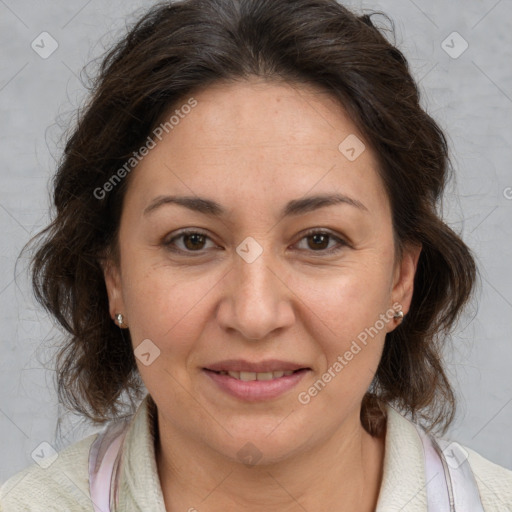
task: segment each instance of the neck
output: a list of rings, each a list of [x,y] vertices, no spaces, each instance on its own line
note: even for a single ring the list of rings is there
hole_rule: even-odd
[[[164,424],[159,413],[157,423],[158,433],[155,450],[159,475],[167,512],[187,511],[194,512],[221,512],[240,509],[249,512],[297,512],[325,510],[339,510],[342,502],[344,511],[371,512],[376,508],[382,475],[385,435],[379,438],[373,437],[365,431],[359,421],[345,425],[321,445],[315,444],[305,451],[273,464],[248,466],[223,456],[206,446],[198,445],[197,440]]]

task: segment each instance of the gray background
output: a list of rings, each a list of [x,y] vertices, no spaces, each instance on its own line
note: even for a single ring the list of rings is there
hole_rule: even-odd
[[[473,449],[495,462],[512,470],[512,345],[511,341],[512,321],[512,187],[511,156],[512,82],[512,0],[433,1],[385,0],[378,2],[349,2],[356,9],[377,9],[388,13],[396,22],[397,44],[404,52],[423,91],[423,105],[448,133],[457,179],[447,187],[444,214],[447,221],[476,253],[482,278],[475,300],[453,336],[453,350],[447,353],[448,369],[461,403],[457,419],[447,436]],[[22,247],[47,221],[49,181],[63,146],[63,129],[84,97],[81,70],[124,32],[126,22],[135,19],[130,15],[150,2],[113,0],[106,5],[97,0],[41,1],[0,0],[0,134],[1,152],[0,223],[2,238],[0,253],[0,319],[1,361],[0,384],[0,482],[33,462],[31,453],[44,440],[58,450],[98,429],[81,425],[76,416],[68,415],[62,427],[63,437],[57,436],[56,421],[58,410],[51,359],[60,337],[48,317],[33,301],[25,272],[26,260],[21,259],[15,271],[15,261]],[[58,49],[45,60],[32,49],[31,43],[45,30],[58,42]],[[449,35],[456,30],[470,46],[456,59],[464,41]],[[451,57],[440,45],[447,38]]]

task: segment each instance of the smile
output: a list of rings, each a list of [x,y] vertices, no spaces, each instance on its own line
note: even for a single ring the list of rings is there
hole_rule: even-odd
[[[285,370],[278,370],[280,371],[266,372],[243,372],[231,371],[227,372],[225,371],[215,372],[221,375],[228,375],[236,379],[244,381],[266,381],[280,378],[284,376],[292,375],[295,371]]]
[[[307,368],[292,370],[280,370],[261,372],[214,370],[203,368],[203,374],[206,375],[209,381],[216,385],[212,388],[208,385],[208,389],[212,389],[216,392],[220,391],[222,394],[230,396],[246,402],[252,402],[270,400],[280,397],[289,391],[293,390],[298,384],[311,370]]]

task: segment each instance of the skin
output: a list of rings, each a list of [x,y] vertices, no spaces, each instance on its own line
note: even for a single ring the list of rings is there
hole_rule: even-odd
[[[142,379],[158,407],[159,442],[156,447],[157,465],[167,510],[211,512],[230,510],[282,512],[336,510],[364,512],[375,510],[382,476],[385,437],[373,438],[360,425],[361,401],[377,369],[386,333],[397,327],[399,320],[391,320],[307,406],[298,402],[298,393],[305,391],[350,347],[352,341],[398,301],[405,315],[409,308],[420,247],[406,246],[401,261],[395,256],[390,205],[377,169],[377,161],[370,146],[352,163],[337,148],[350,133],[365,141],[339,104],[327,94],[308,86],[255,80],[215,85],[193,96],[199,104],[155,146],[132,173],[123,208],[119,236],[120,262],[104,267],[112,318],[121,311],[135,347],[149,338],[161,353],[148,367],[136,360]],[[256,362],[272,358],[295,362],[312,369],[296,387],[277,398],[261,402],[245,402],[220,391],[201,369],[220,360],[241,358]],[[278,214],[288,201],[312,195],[342,193],[363,203],[367,210],[341,203],[279,220]],[[192,195],[215,200],[228,210],[222,220],[169,203],[144,215],[145,208],[160,195]],[[245,237],[254,237],[264,252],[250,264],[235,252]],[[236,453],[249,441],[257,448],[262,458],[252,468],[243,464]],[[208,237],[198,241],[183,237],[174,240],[174,246],[184,254],[172,252],[167,244],[182,228],[197,228]],[[340,246],[334,237],[322,244],[303,234],[308,229],[326,230],[349,244]],[[326,254],[333,247],[341,250]]]

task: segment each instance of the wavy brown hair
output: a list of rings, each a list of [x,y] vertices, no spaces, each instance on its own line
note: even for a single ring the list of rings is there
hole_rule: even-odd
[[[443,222],[438,211],[450,169],[446,139],[438,125],[420,106],[419,92],[403,55],[374,23],[375,16],[383,16],[393,34],[393,23],[382,13],[357,15],[333,0],[186,0],[156,4],[131,26],[127,34],[103,56],[87,103],[79,112],[78,120],[67,142],[53,182],[54,221],[36,238],[39,245],[31,263],[35,296],[68,333],[56,359],[59,401],[97,424],[118,417],[124,395],[140,398],[143,385],[137,370],[130,338],[111,321],[101,261],[107,253],[116,256],[120,215],[129,175],[100,200],[95,193],[144,143],[166,113],[177,106],[181,100],[214,83],[256,78],[315,86],[327,92],[341,104],[375,152],[379,163],[379,171],[391,204],[394,234],[399,258],[405,243],[421,243],[423,247],[418,263],[410,312],[395,330],[387,334],[382,357],[373,382],[362,403],[361,422],[372,435],[382,433],[385,423],[381,414],[384,402],[397,407],[428,428],[445,432],[455,415],[455,397],[442,363],[442,349],[472,291],[477,272],[472,253],[457,234]]]

